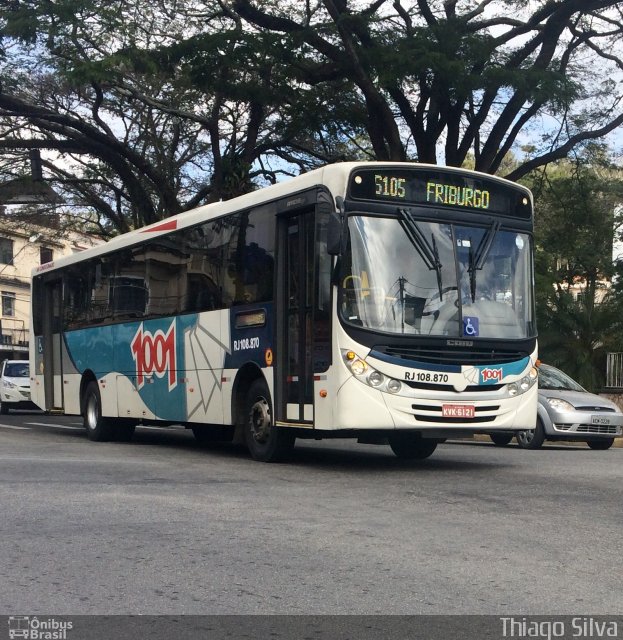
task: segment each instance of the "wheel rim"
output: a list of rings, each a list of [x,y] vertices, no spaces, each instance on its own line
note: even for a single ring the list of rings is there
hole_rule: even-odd
[[[272,423],[270,408],[269,404],[265,398],[258,398],[251,408],[249,415],[249,424],[253,439],[257,442],[263,444],[269,439]]]
[[[535,431],[533,430],[525,430],[527,431],[522,431],[517,433],[517,439],[526,444],[530,444],[533,440]]]
[[[97,425],[98,419],[98,404],[97,400],[94,396],[90,396],[87,401],[86,416],[87,428],[91,430],[95,429]]]

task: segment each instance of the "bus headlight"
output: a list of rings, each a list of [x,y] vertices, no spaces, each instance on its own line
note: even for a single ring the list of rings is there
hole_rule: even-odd
[[[538,380],[537,368],[532,367],[529,372],[518,381],[508,384],[506,389],[509,396],[513,397],[519,394],[522,394],[529,390]]]
[[[357,358],[350,363],[350,368],[354,375],[358,376],[362,376],[366,371],[368,369],[368,365],[362,360]]]
[[[396,379],[390,378],[373,368],[363,359],[359,357],[352,351],[343,351],[342,354],[344,362],[354,376],[369,386],[378,390],[394,394],[400,393],[402,389],[402,383]]]

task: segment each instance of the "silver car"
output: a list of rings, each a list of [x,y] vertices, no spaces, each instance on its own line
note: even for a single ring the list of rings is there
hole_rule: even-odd
[[[590,393],[563,372],[552,366],[541,364],[539,368],[538,391],[538,411],[536,429],[520,431],[515,434],[518,445],[526,449],[538,449],[545,440],[573,440],[586,442],[591,449],[604,450],[611,447],[615,438],[623,436],[623,414],[617,405],[603,397]],[[507,433],[500,433],[490,435],[495,444],[502,445],[509,443],[514,435]]]

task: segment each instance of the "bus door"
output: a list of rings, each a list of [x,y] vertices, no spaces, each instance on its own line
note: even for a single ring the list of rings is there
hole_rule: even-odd
[[[63,409],[63,382],[62,359],[62,281],[59,279],[46,282],[44,286],[43,338],[40,348],[43,362],[44,376],[45,409],[49,411]]]
[[[311,209],[281,219],[279,229],[279,255],[278,290],[281,294],[277,299],[281,301],[277,329],[277,345],[284,345],[277,360],[276,380],[277,398],[275,404],[277,421],[311,427],[314,423],[314,378],[329,367],[330,353],[330,301],[330,268],[324,269],[314,248],[318,247],[315,210]],[[323,286],[319,287],[319,280],[323,281]]]

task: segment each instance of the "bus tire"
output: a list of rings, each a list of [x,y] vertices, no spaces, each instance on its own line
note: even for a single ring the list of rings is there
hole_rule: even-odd
[[[272,406],[269,389],[263,379],[257,379],[251,385],[247,394],[243,412],[245,441],[248,449],[253,459],[265,462],[277,462],[285,459],[294,446],[295,438],[292,432],[274,425]]]
[[[97,382],[91,380],[88,384],[85,390],[83,408],[83,423],[89,439],[93,441],[102,442],[114,439],[116,435],[115,422],[102,416],[101,405],[101,399]]]
[[[541,419],[537,418],[536,428],[532,430],[517,431],[516,436],[517,443],[521,449],[539,449],[542,445],[545,439],[545,434],[543,425]]]
[[[513,434],[499,433],[488,434],[493,443],[497,446],[505,446],[509,444],[514,436]]]
[[[436,449],[438,441],[433,439],[423,439],[419,433],[409,433],[398,432],[388,435],[388,441],[391,449],[398,458],[407,460],[428,458]]]

